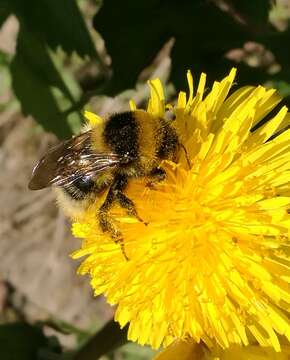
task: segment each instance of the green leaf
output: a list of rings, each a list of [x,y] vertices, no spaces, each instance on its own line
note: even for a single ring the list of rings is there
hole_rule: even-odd
[[[240,48],[248,41],[255,41],[266,45],[269,38],[274,40],[268,42],[281,55],[283,64],[289,63],[288,41],[287,36],[274,31],[268,22],[268,14],[271,4],[270,0],[263,0],[253,1],[242,0],[225,1],[231,5],[231,11],[222,11],[213,1],[191,0],[150,0],[142,2],[133,2],[129,0],[122,0],[122,6],[116,11],[112,11],[115,5],[114,0],[106,0],[94,19],[94,27],[103,36],[108,51],[112,58],[113,75],[111,81],[111,85],[105,91],[109,94],[114,94],[135,85],[139,74],[152,60],[168,39],[174,38],[175,42],[172,52],[172,66],[171,79],[178,90],[187,88],[186,79],[186,70],[191,69],[194,75],[199,75],[202,71],[207,73],[210,81],[222,78],[236,63],[225,58],[225,54],[231,49]],[[239,64],[239,84],[250,83],[262,83],[270,77],[263,68],[252,68],[247,65]],[[246,22],[241,21],[239,14]]]
[[[72,132],[79,128],[80,123],[79,108],[76,101],[81,94],[75,95],[72,89],[77,87],[76,80],[72,77],[64,76],[55,65],[50,53],[51,49],[55,50],[60,47],[68,54],[76,53],[82,57],[89,56],[97,61],[98,57],[94,45],[75,0],[25,0],[2,0],[0,7],[0,22],[2,14],[11,13],[15,14],[20,23],[20,30],[17,41],[16,54],[11,64],[11,69],[13,89],[21,104],[23,113],[27,115],[32,115],[45,129],[53,132],[62,138],[69,136]],[[72,106],[76,111],[66,118],[66,111]]]
[[[129,0],[122,1],[122,6],[116,11],[112,11],[115,5],[114,0],[106,0],[103,6],[94,19],[94,26],[101,34],[105,40],[107,49],[112,58],[113,74],[112,85],[107,92],[113,94],[123,89],[133,87],[139,74],[152,60],[167,40],[175,37],[175,43],[172,54],[172,79],[177,87],[184,83],[181,77],[185,77],[185,71],[193,66],[193,70],[199,74],[200,70],[224,74],[230,66],[229,62],[225,61],[223,56],[226,51],[233,47],[241,46],[248,37],[246,31],[232,18],[224,13],[214,5],[200,0],[193,1],[185,0],[178,1],[170,0],[149,0],[142,2],[133,2]]]
[[[111,0],[105,0],[101,9],[94,18],[94,26],[101,34],[105,40],[107,49],[112,58],[112,63],[114,75],[111,88],[108,88],[107,93],[115,94],[124,89],[133,87],[140,72],[145,66],[149,65],[163,45],[170,37],[170,32],[166,25],[168,24],[167,16],[169,16],[160,0],[135,1],[123,0],[121,6],[118,6],[118,11],[111,11],[116,7],[116,3]],[[158,23],[153,22],[158,18]]]
[[[285,81],[277,81],[273,80],[269,85],[272,87],[276,88],[281,96],[285,97],[289,97],[290,95],[290,83]]]
[[[53,88],[58,88],[71,103],[75,100],[73,98],[55,67],[50,57],[47,49],[37,35],[30,32],[22,26],[19,33],[17,44],[17,51],[15,56],[11,63],[12,84],[15,93],[21,103],[23,113],[26,115],[31,114],[47,130],[52,131],[62,138],[71,135],[71,130],[66,120],[66,118],[61,112],[55,96],[53,92]]]
[[[16,15],[21,24],[25,26],[29,32],[34,33],[46,44],[54,50],[59,46],[68,53],[76,52],[83,57],[87,55],[93,58],[98,58],[94,45],[75,0],[24,0],[2,0],[8,9]]]
[[[230,61],[226,60],[224,56],[230,48],[241,47],[246,40],[250,36],[245,29],[240,26],[232,17],[224,13],[218,8],[203,1],[190,2],[186,1],[181,1],[181,5],[174,2],[175,7],[171,9],[171,13],[177,14],[175,22],[174,36],[176,40],[172,53],[172,71],[171,78],[177,89],[187,89],[186,72],[188,69],[192,70],[195,82],[198,81],[199,73],[206,72],[210,81],[222,78],[230,69],[233,65]]]
[[[146,346],[142,346],[138,344],[132,342],[125,345],[120,349],[119,348],[118,353],[120,353],[124,359],[129,360],[149,360],[153,359],[157,352],[157,351],[151,349],[150,347]]]
[[[288,45],[290,41],[290,30],[288,27],[287,31],[281,32],[273,32],[265,35],[261,40],[265,45],[266,47],[274,53],[275,57],[278,62],[282,67],[282,71],[286,74],[284,74],[285,77],[286,75],[289,80],[290,70],[290,54]]]
[[[0,358],[4,360],[37,360],[40,349],[48,346],[48,341],[40,329],[36,327],[23,323],[16,323],[12,324],[8,324],[0,325]]]
[[[272,4],[272,0],[257,0],[253,1],[243,0],[232,0],[229,2],[233,5],[234,9],[237,13],[237,15],[241,15],[244,20],[253,24],[258,25],[267,25],[269,18],[269,13],[271,9]]]
[[[7,18],[10,14],[10,7],[6,4],[4,3],[6,2],[2,2],[1,4],[0,2],[0,29],[1,27]]]
[[[7,67],[9,65],[10,61],[10,55],[0,49],[0,66],[4,66]]]

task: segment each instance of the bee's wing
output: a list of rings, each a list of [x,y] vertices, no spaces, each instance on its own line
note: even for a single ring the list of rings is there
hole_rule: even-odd
[[[33,170],[32,177],[28,185],[29,189],[34,190],[42,189],[51,185],[57,185],[59,186],[69,184],[78,179],[85,176],[91,177],[102,171],[116,166],[120,161],[120,156],[112,153],[98,153],[91,149],[91,130],[69,140],[63,142],[54,147],[46,153],[36,165]]]

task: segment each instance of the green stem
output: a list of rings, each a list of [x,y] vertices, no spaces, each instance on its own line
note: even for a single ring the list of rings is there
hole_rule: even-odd
[[[96,360],[103,355],[123,345],[127,342],[127,333],[128,327],[121,329],[118,323],[113,320],[111,320],[98,332],[77,352],[73,358],[73,360]]]

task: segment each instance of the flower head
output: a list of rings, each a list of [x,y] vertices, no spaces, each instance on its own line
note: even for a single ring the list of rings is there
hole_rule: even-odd
[[[250,338],[255,338],[260,345],[280,350],[278,334],[290,339],[290,324],[287,314],[290,308],[289,275],[289,209],[290,129],[282,131],[289,122],[287,108],[283,107],[261,126],[257,126],[281,101],[275,90],[262,87],[243,87],[228,95],[235,77],[235,69],[220,82],[215,82],[210,92],[206,90],[206,75],[202,74],[195,94],[190,72],[188,72],[189,96],[180,91],[176,106],[165,106],[163,91],[159,80],[150,81],[151,95],[147,111],[152,116],[163,117],[167,107],[176,114],[174,123],[181,145],[176,163],[165,161],[162,165],[166,172],[166,180],[148,187],[148,179],[135,179],[130,181],[126,194],[135,204],[141,218],[145,220],[147,225],[127,215],[125,211],[116,206],[110,211],[124,238],[126,252],[130,260],[126,261],[118,245],[99,230],[96,213],[104,198],[99,198],[80,220],[73,224],[73,234],[83,239],[82,248],[74,253],[75,258],[88,255],[78,270],[81,274],[90,273],[95,295],[104,294],[110,304],[118,304],[115,319],[123,326],[129,322],[129,339],[157,348],[161,345],[168,345],[176,339],[191,338],[197,342],[203,341],[208,347],[217,344],[224,349],[234,344],[248,345]]]
[[[282,345],[281,352],[277,353],[273,348],[267,347],[262,347],[255,344],[244,346],[233,345],[226,349],[216,346],[210,350],[202,343],[197,344],[192,341],[183,342],[181,341],[177,341],[156,356],[154,360],[230,360],[234,359],[239,360],[290,360],[290,345]]]

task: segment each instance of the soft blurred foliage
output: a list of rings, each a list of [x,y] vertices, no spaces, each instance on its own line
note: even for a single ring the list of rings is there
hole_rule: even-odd
[[[19,22],[16,52],[12,59],[6,60],[5,53],[1,53],[1,61],[9,62],[14,92],[21,104],[23,113],[32,115],[44,128],[55,133],[60,137],[66,137],[73,131],[77,131],[81,118],[81,111],[90,98],[98,94],[115,95],[127,89],[134,88],[139,81],[144,81],[149,74],[150,70],[144,73],[144,69],[153,66],[157,56],[168,42],[171,62],[170,81],[179,89],[185,87],[185,71],[190,68],[196,76],[202,71],[206,72],[211,80],[222,77],[232,66],[239,66],[239,84],[271,83],[280,88],[283,95],[289,95],[290,59],[289,45],[290,39],[290,29],[280,23],[287,21],[288,2],[282,0],[277,4],[269,0],[244,1],[236,0],[180,0],[151,0],[134,2],[126,0],[119,4],[111,0],[95,1],[96,14],[93,19],[93,27],[104,39],[108,57],[96,49],[93,36],[89,32],[79,6],[86,1],[56,0],[1,0],[0,9],[0,26],[12,14],[16,16]],[[94,73],[78,76],[77,72],[86,62],[95,67]]]
[[[290,29],[288,25],[290,14],[290,2],[286,0],[271,1],[267,0],[157,0],[135,1],[125,0],[118,2],[110,0],[0,0],[0,27],[4,28],[13,16],[17,24],[15,49],[9,51],[0,44],[0,112],[7,114],[17,110],[20,105],[23,114],[32,116],[41,128],[53,133],[61,139],[79,131],[82,123],[82,112],[85,107],[101,112],[114,111],[127,108],[127,100],[132,97],[140,105],[146,100],[146,80],[159,75],[167,84],[168,96],[174,97],[175,91],[186,88],[185,74],[187,69],[191,69],[196,79],[202,71],[207,73],[210,81],[221,78],[234,66],[238,67],[238,84],[262,84],[276,87],[285,98],[286,103],[290,103]],[[94,359],[85,345],[95,329],[80,330],[69,324],[56,320],[29,326],[25,319],[16,315],[12,319],[21,321],[0,325],[0,358],[7,360],[61,359]],[[93,349],[99,348],[98,354],[110,353],[106,358],[115,359],[148,359],[153,355],[149,349],[128,344],[116,352],[111,351],[125,342],[126,332],[121,332],[110,323],[92,339]],[[68,353],[58,337],[54,335],[48,336],[43,330],[48,327],[54,329],[57,334],[71,334],[77,339],[75,348],[81,347],[81,351],[77,356],[73,347]],[[4,92],[11,86],[15,97],[7,97]],[[119,100],[112,105],[112,96]]]

